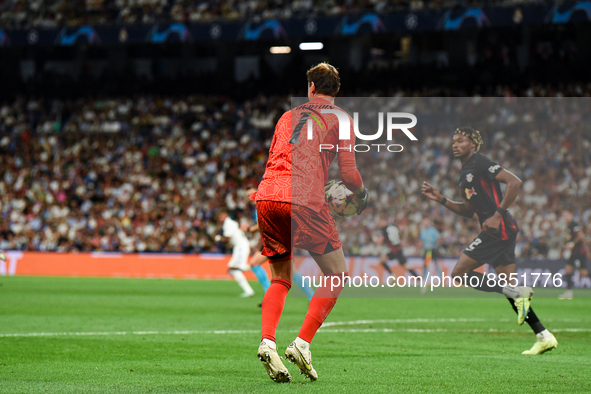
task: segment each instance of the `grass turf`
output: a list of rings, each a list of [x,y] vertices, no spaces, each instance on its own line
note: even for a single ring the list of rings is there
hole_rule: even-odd
[[[322,330],[316,336],[312,347],[314,365],[320,376],[318,381],[311,383],[299,375],[296,366],[287,363],[294,379],[291,384],[276,384],[267,377],[256,356],[260,335],[260,285],[252,283],[259,294],[252,299],[240,299],[238,286],[230,281],[76,278],[2,277],[0,283],[0,393],[162,393],[175,392],[264,393],[433,392],[473,393],[524,392],[589,392],[591,300],[534,299],[533,305],[542,320],[558,339],[559,348],[540,356],[530,357],[519,354],[532,346],[535,339],[528,326],[519,327],[507,301],[500,299],[456,299],[420,298],[340,299]],[[307,299],[288,298],[277,335],[280,352],[293,340],[306,312]]]

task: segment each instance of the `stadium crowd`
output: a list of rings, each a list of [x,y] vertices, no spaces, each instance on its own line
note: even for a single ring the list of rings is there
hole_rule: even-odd
[[[250,220],[252,213],[245,192],[246,187],[257,184],[264,171],[271,136],[276,120],[290,105],[288,97],[260,96],[242,103],[219,97],[176,97],[141,96],[133,98],[66,100],[20,99],[0,105],[0,248],[49,251],[202,252],[223,250],[223,245],[212,242],[219,229],[215,220],[216,211],[220,206],[235,210],[243,220]],[[575,104],[556,108],[540,105],[526,113],[544,122],[523,130],[511,126],[515,95],[550,97],[568,95],[591,96],[591,87],[580,85],[552,88],[536,85],[524,92],[513,92],[499,86],[497,102],[506,104],[483,118],[484,153],[524,179],[523,190],[511,210],[520,225],[517,254],[533,258],[561,257],[570,212],[591,231],[591,202],[588,197],[591,178],[591,133],[589,129],[590,99],[571,99]],[[406,255],[420,254],[419,232],[424,218],[442,218],[442,253],[456,257],[478,231],[477,219],[464,220],[419,195],[423,179],[437,185],[448,198],[458,200],[457,182],[459,163],[450,155],[450,128],[430,126],[417,130],[419,142],[405,146],[406,154],[358,154],[358,166],[370,191],[371,205],[361,216],[337,221],[344,247],[351,254],[371,255],[379,253],[378,220],[384,218],[400,227]],[[419,96],[416,92],[398,91],[393,96]],[[434,91],[425,90],[421,95],[432,96]],[[437,108],[445,108],[445,101],[440,101]]]
[[[298,0],[294,1],[276,0],[96,0],[75,1],[56,0],[0,0],[0,28],[43,28],[89,24],[95,25],[119,23],[125,24],[146,23],[196,22],[204,21],[261,18],[313,17],[321,15],[331,15],[349,13],[376,12],[380,13],[398,11],[450,8],[460,6],[500,5],[533,2],[534,0],[367,0]]]

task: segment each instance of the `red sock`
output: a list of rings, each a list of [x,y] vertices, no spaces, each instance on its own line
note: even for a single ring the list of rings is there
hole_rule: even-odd
[[[326,287],[318,287],[315,292],[309,305],[307,314],[298,335],[302,339],[309,343],[311,343],[314,336],[333,308],[337,300],[344,285],[342,279],[340,282],[340,286],[336,286],[331,289],[331,280],[328,278]],[[331,276],[348,277],[348,273],[337,273],[324,276],[330,277]]]
[[[263,300],[262,311],[262,339],[268,339],[276,342],[275,337],[277,326],[284,308],[285,300],[291,287],[291,283],[281,279],[272,279],[271,284],[265,293]]]

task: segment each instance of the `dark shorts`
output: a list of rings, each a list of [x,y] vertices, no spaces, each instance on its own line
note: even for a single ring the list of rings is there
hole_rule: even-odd
[[[392,260],[396,259],[399,263],[399,264],[403,265],[405,264],[407,260],[402,251],[403,250],[400,250],[396,252],[389,252],[387,255],[388,260]]]
[[[425,252],[425,256],[424,257],[426,260],[428,252],[431,252],[431,257],[432,261],[440,259],[440,254],[437,249],[430,249]]]
[[[294,247],[304,249],[316,254],[324,254],[326,250],[336,250],[340,248],[341,244],[335,222],[326,205],[319,213],[305,207],[282,202],[268,201],[257,201],[257,207],[259,228],[263,244],[262,255],[269,257],[270,261],[291,257]]]
[[[586,269],[587,271],[591,271],[591,265],[589,259],[588,259],[584,256],[577,255],[573,256],[571,254],[571,256],[566,263],[566,265],[570,265],[574,267],[576,269]]]
[[[477,236],[463,252],[464,254],[482,264],[488,264],[494,267],[515,263],[515,238],[507,240],[503,240],[484,231]]]

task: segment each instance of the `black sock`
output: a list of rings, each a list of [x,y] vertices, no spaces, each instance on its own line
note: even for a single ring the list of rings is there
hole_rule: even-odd
[[[383,262],[385,263],[381,263],[382,265],[391,276],[392,273],[387,263],[388,262]]]
[[[537,334],[545,330],[545,328],[531,307],[530,308],[525,319],[525,320],[534,332],[536,334]],[[517,309],[515,305],[514,299],[510,298],[507,298],[512,306],[515,312],[518,313]]]
[[[408,271],[412,276],[417,277],[419,276],[416,271],[415,271],[412,269],[408,269]]]
[[[502,288],[496,284],[496,280],[494,286],[490,286],[487,279],[484,274],[478,273],[474,271],[467,272],[467,280],[463,284],[471,287],[477,290],[487,292],[493,292],[502,293]],[[472,286],[470,283],[477,284],[476,286]],[[475,278],[477,279],[470,279]],[[464,277],[461,278],[464,279]]]
[[[572,278],[572,274],[565,274],[564,277],[566,281],[567,285],[567,289],[571,290],[574,286]]]

